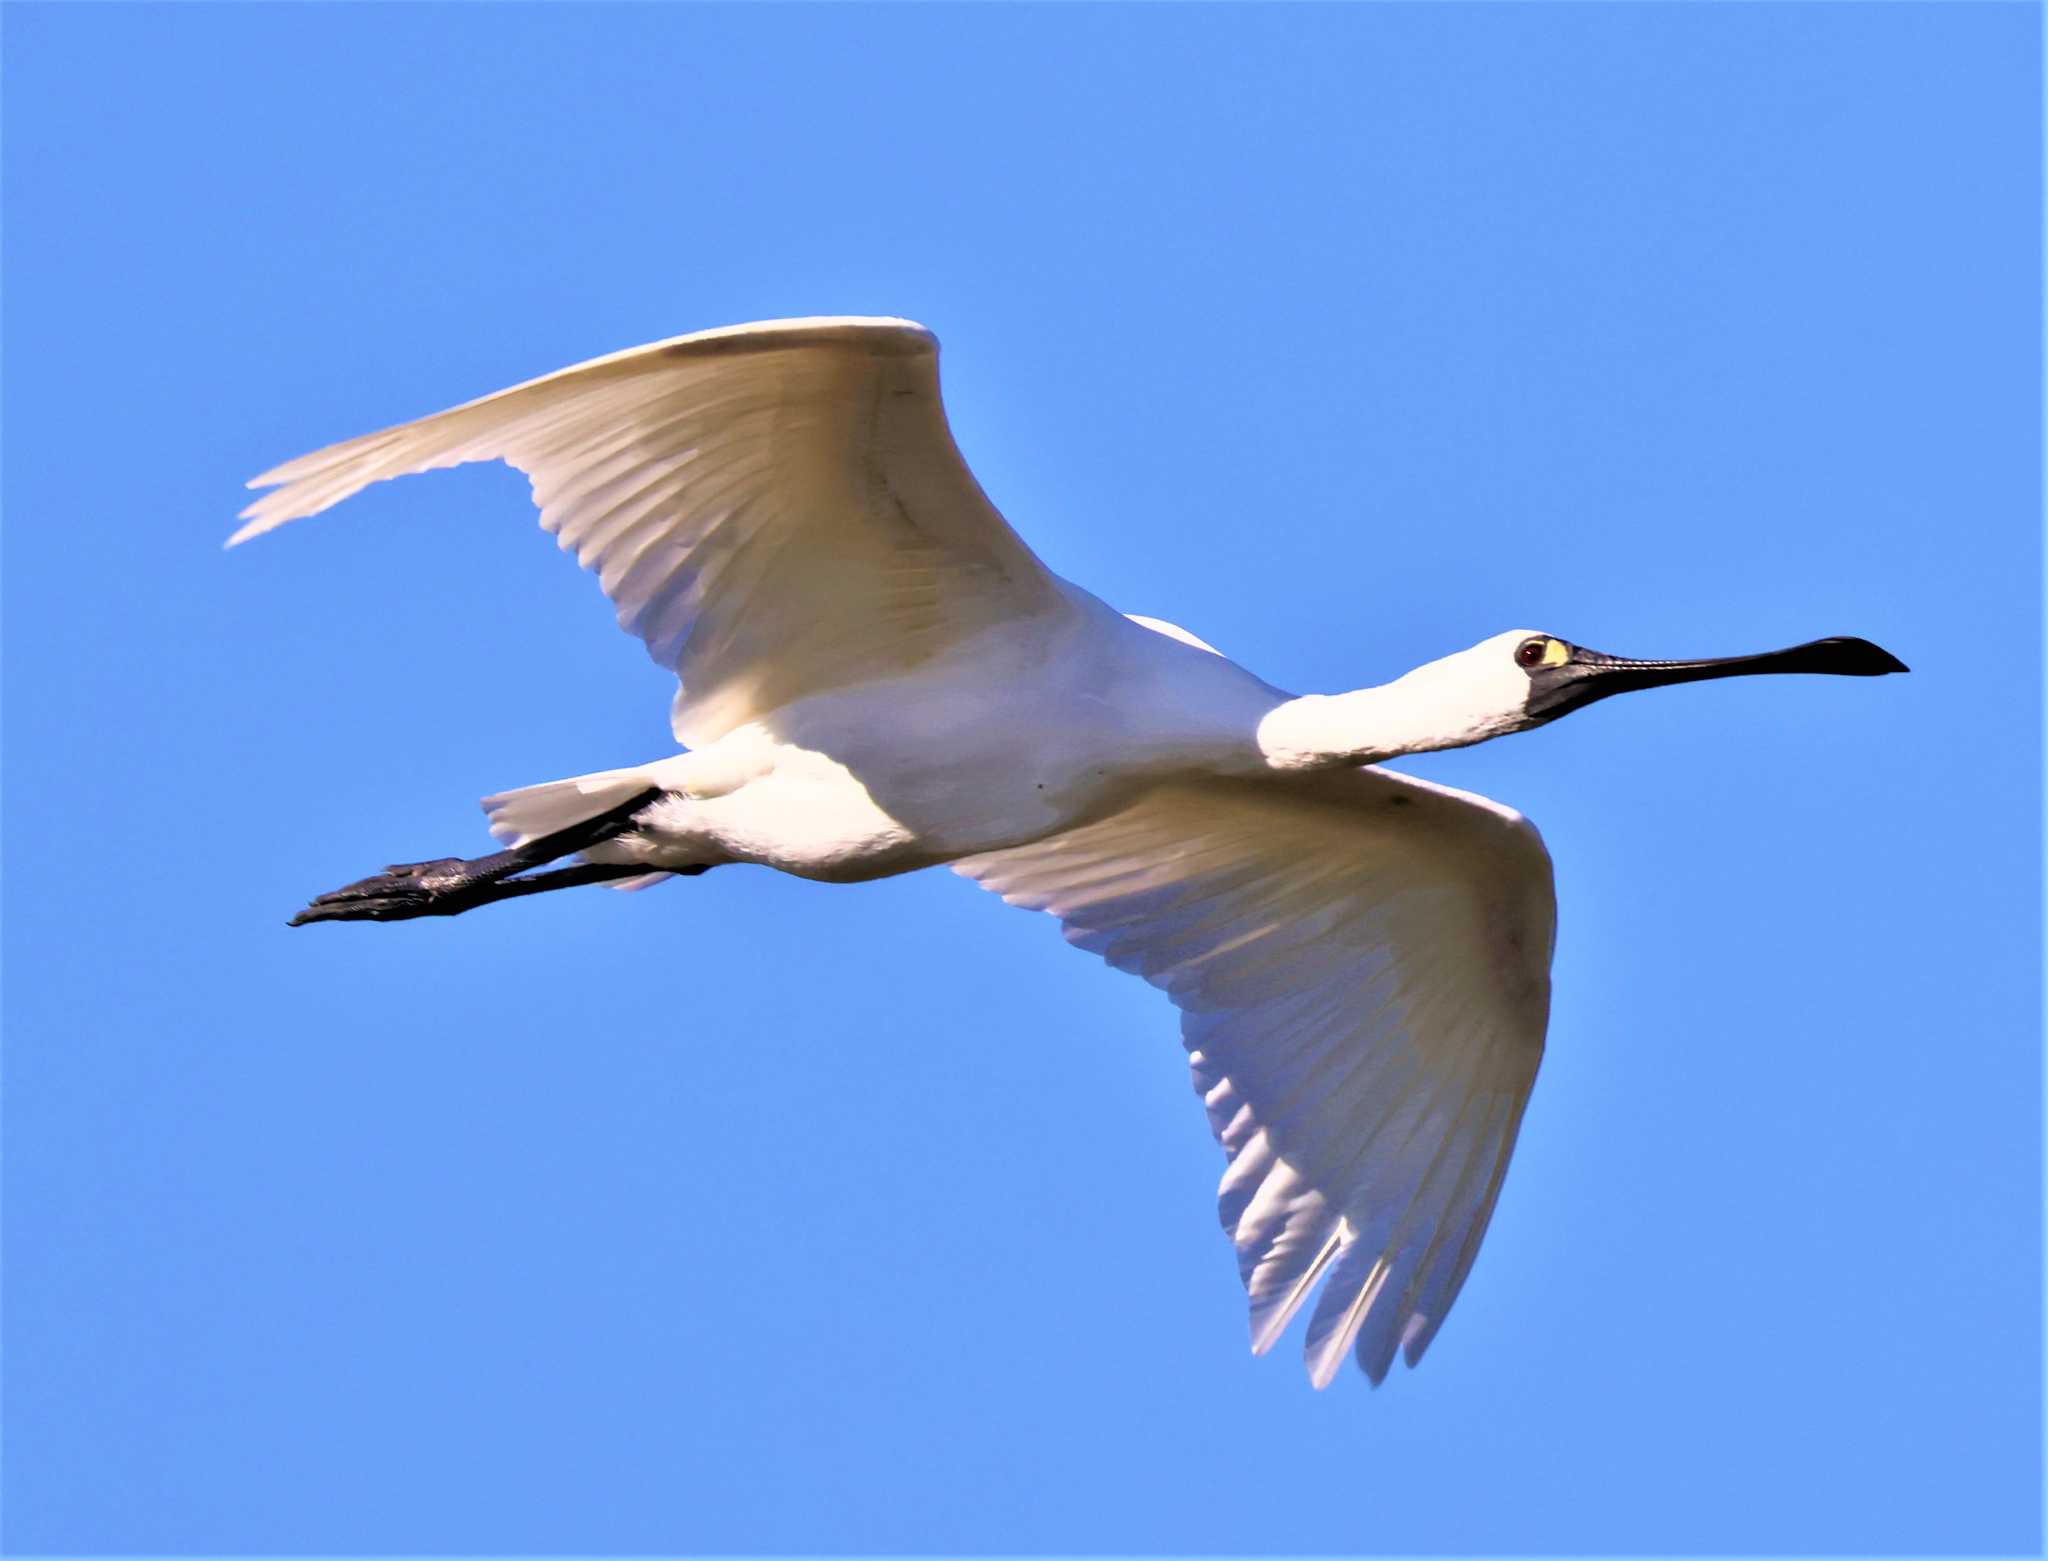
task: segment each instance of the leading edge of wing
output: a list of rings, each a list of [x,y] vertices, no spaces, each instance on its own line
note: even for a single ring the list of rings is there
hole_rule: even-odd
[[[936,354],[938,338],[920,323],[899,317],[817,316],[761,321],[694,332],[597,356],[419,418],[328,445],[265,470],[245,484],[251,490],[275,489],[300,483],[358,458],[427,421],[459,419],[463,414],[580,378],[596,384],[618,373],[641,373],[652,359],[708,359],[772,351],[792,346],[855,344],[880,355],[912,356]],[[292,520],[317,514],[386,474],[379,473],[334,490],[300,489],[297,497],[275,492],[248,504],[237,517],[245,522],[223,544],[231,548]],[[439,464],[460,464],[455,458]]]

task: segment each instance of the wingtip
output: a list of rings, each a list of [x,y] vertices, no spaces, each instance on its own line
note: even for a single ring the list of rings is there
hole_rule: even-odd
[[[1326,1390],[1335,1379],[1337,1372],[1334,1364],[1316,1364],[1309,1367],[1308,1376],[1312,1388],[1319,1392]]]
[[[1318,1391],[1326,1390],[1338,1376],[1344,1358],[1350,1353],[1347,1348],[1330,1349],[1326,1346],[1320,1350],[1311,1349],[1307,1354],[1305,1362],[1311,1386]]]
[[[241,523],[224,544],[224,548],[231,548],[276,528],[292,517],[289,513],[277,514],[279,494],[268,494],[261,498],[251,502],[238,512],[236,519]],[[259,476],[247,485],[253,488],[275,486],[275,482]]]
[[[1419,1311],[1410,1314],[1400,1333],[1398,1347],[1401,1358],[1411,1371],[1417,1366],[1434,1335],[1431,1318]]]

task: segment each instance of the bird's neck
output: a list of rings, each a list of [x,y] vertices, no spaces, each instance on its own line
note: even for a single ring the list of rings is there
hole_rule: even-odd
[[[1256,740],[1269,768],[1297,771],[1372,763],[1403,755],[1466,746],[1522,728],[1518,715],[1475,708],[1431,674],[1434,666],[1422,668],[1389,684],[1335,695],[1309,695],[1288,700],[1269,711],[1259,723]]]

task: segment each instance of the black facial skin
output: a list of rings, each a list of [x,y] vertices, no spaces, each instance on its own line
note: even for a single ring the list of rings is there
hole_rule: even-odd
[[[1809,673],[1868,677],[1909,671],[1903,662],[1866,639],[1833,636],[1786,649],[1755,655],[1692,661],[1646,661],[1615,657],[1567,644],[1568,657],[1558,665],[1542,665],[1543,649],[1549,642],[1541,638],[1523,641],[1515,657],[1531,679],[1526,708],[1529,714],[1547,721],[1613,694],[1664,685],[1726,677],[1781,673]]]

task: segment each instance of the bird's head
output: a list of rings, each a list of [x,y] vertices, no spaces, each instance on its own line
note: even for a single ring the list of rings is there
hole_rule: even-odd
[[[1257,739],[1268,764],[1284,770],[1373,762],[1405,754],[1461,747],[1539,726],[1611,694],[1671,684],[1753,674],[1796,673],[1873,676],[1909,670],[1900,660],[1865,639],[1838,636],[1767,653],[1702,660],[1638,660],[1592,651],[1543,632],[1518,630],[1495,636],[1461,652],[1426,664],[1387,684],[1346,695],[1312,695],[1287,701],[1265,715]]]
[[[1867,639],[1834,636],[1771,652],[1700,660],[1640,660],[1609,655],[1536,631],[1513,631],[1490,639],[1464,654],[1478,662],[1492,662],[1488,682],[1521,701],[1521,729],[1541,725],[1612,694],[1673,684],[1759,674],[1808,673],[1868,677],[1909,671],[1903,662]]]

